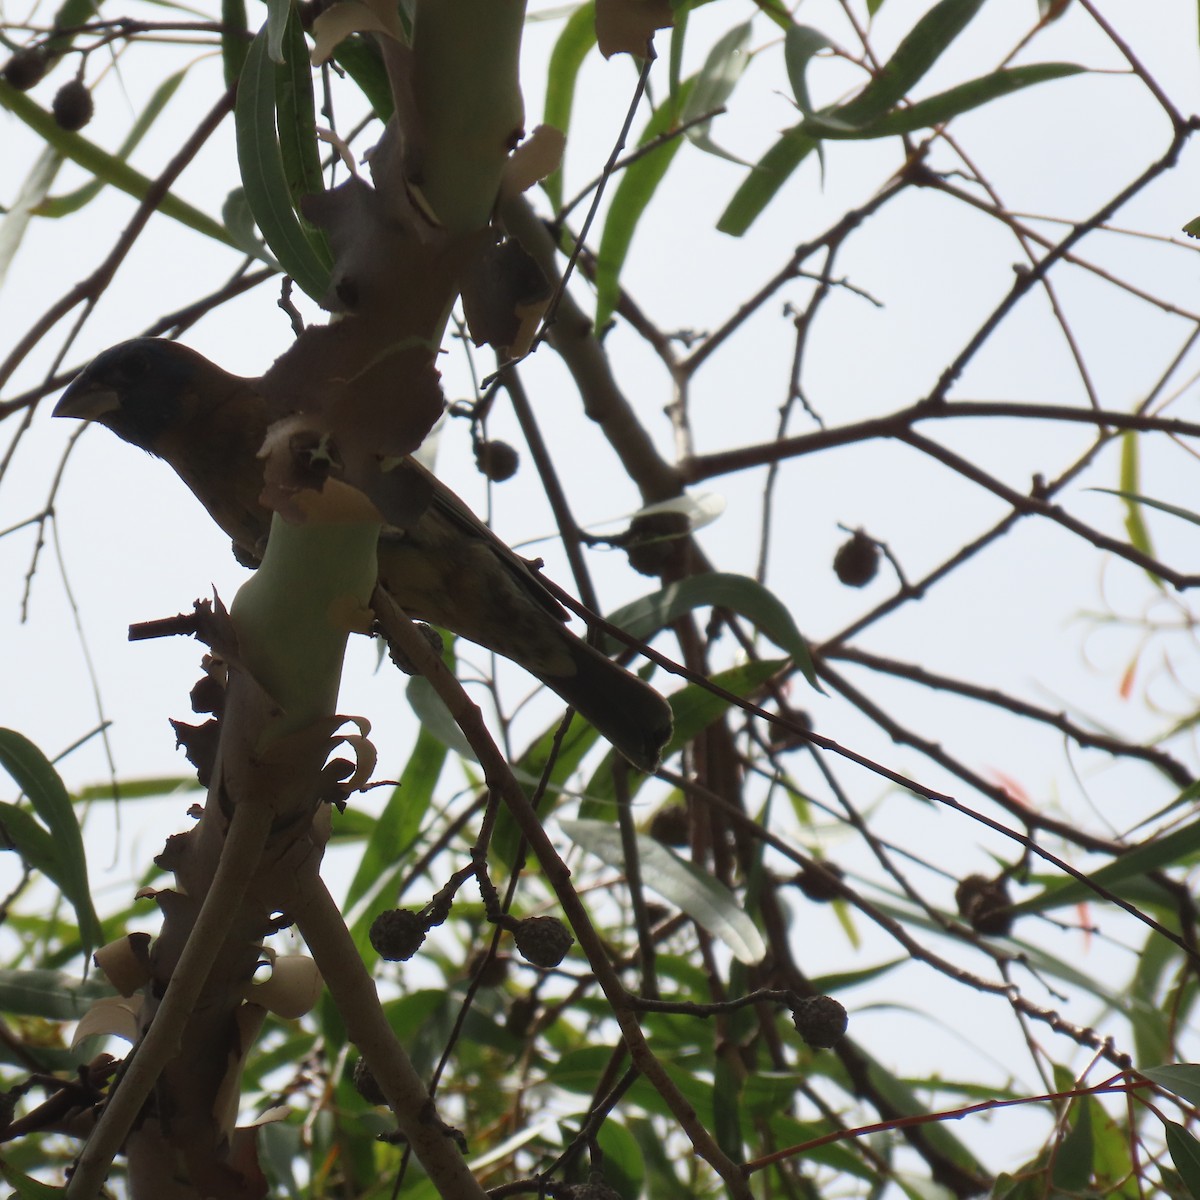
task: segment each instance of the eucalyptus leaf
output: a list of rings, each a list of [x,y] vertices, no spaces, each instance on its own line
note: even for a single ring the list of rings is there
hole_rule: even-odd
[[[740,961],[750,964],[760,962],[767,950],[760,934],[734,894],[716,880],[693,865],[685,862],[649,836],[637,834],[637,843],[642,879],[645,886],[683,911],[713,936],[721,940]],[[620,831],[609,821],[579,819],[559,821],[560,826],[568,837],[612,867],[624,870],[625,862]]]
[[[820,691],[807,644],[787,609],[772,592],[750,577],[731,573],[710,572],[681,580],[618,609],[610,615],[609,621],[641,640],[647,640],[682,616],[700,607],[711,607],[727,609],[750,620],[761,633],[787,652],[812,686]]]

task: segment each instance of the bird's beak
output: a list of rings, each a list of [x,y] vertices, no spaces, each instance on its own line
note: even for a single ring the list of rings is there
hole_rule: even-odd
[[[67,417],[90,421],[98,420],[120,408],[120,397],[115,390],[91,378],[86,370],[68,386],[53,410],[52,417]]]

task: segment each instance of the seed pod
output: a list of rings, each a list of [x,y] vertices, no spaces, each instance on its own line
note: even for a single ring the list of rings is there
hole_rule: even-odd
[[[35,46],[18,49],[8,60],[0,74],[9,85],[22,92],[30,90],[45,76],[50,64],[49,57],[44,48]]]
[[[392,909],[380,913],[373,921],[369,931],[369,939],[373,948],[387,961],[407,961],[417,952],[426,937],[426,928],[420,914],[412,909]]]
[[[976,873],[964,878],[956,887],[955,898],[959,913],[977,933],[994,936],[1006,936],[1011,932],[1014,918],[1011,909],[1011,899],[1006,878],[1002,875],[993,880]]]
[[[480,440],[475,443],[474,454],[479,471],[494,483],[506,481],[516,473],[520,459],[517,450],[508,443],[498,440]]]
[[[526,961],[538,967],[551,968],[559,965],[574,942],[573,936],[561,921],[552,916],[536,916],[525,918],[518,922],[514,934],[517,950]]]
[[[845,1008],[831,996],[820,995],[799,1000],[792,1011],[793,1022],[797,1031],[806,1044],[814,1048],[831,1048],[845,1035],[848,1024],[848,1018]]]
[[[660,808],[651,819],[648,832],[651,837],[662,845],[680,847],[686,846],[690,843],[691,823],[686,806],[677,804],[667,804]]]
[[[688,547],[687,535],[692,527],[686,514],[678,512],[656,512],[636,516],[622,539],[631,566],[642,575],[657,577],[685,566]]]
[[[863,587],[873,579],[877,573],[880,554],[877,544],[861,530],[857,530],[836,552],[833,564],[835,572],[840,582],[847,586],[856,587]]]
[[[793,877],[792,882],[807,898],[815,902],[828,902],[838,898],[842,894],[834,882],[844,878],[845,872],[837,864],[826,861],[819,861],[810,866],[806,866]]]
[[[62,85],[54,97],[52,104],[52,112],[58,125],[66,131],[75,132],[83,128],[91,120],[94,110],[92,95],[81,79],[73,79]]]

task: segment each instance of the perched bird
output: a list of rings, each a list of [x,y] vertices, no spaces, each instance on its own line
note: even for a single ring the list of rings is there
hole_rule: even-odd
[[[402,528],[385,525],[378,548],[379,582],[409,616],[440,625],[518,663],[550,687],[640,769],[654,770],[671,730],[671,708],[654,689],[567,630],[565,612],[538,577],[534,566],[511,551],[452,492],[410,457],[399,465],[401,483],[423,498],[414,519]],[[270,424],[285,415],[269,402],[259,381],[231,375],[196,352],[174,342],[141,337],[102,352],[66,389],[53,414],[100,422],[133,445],[167,461],[232,541],[240,559],[251,562],[260,558],[273,514],[260,501],[263,485],[262,463],[256,457]]]

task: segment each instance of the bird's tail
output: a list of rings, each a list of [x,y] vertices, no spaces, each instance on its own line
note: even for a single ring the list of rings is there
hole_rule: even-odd
[[[659,765],[662,752],[671,735],[673,719],[671,707],[661,695],[646,683],[587,643],[572,636],[564,628],[563,633],[575,670],[571,676],[538,673],[541,680],[570,705],[635,766],[644,771],[653,772]]]

